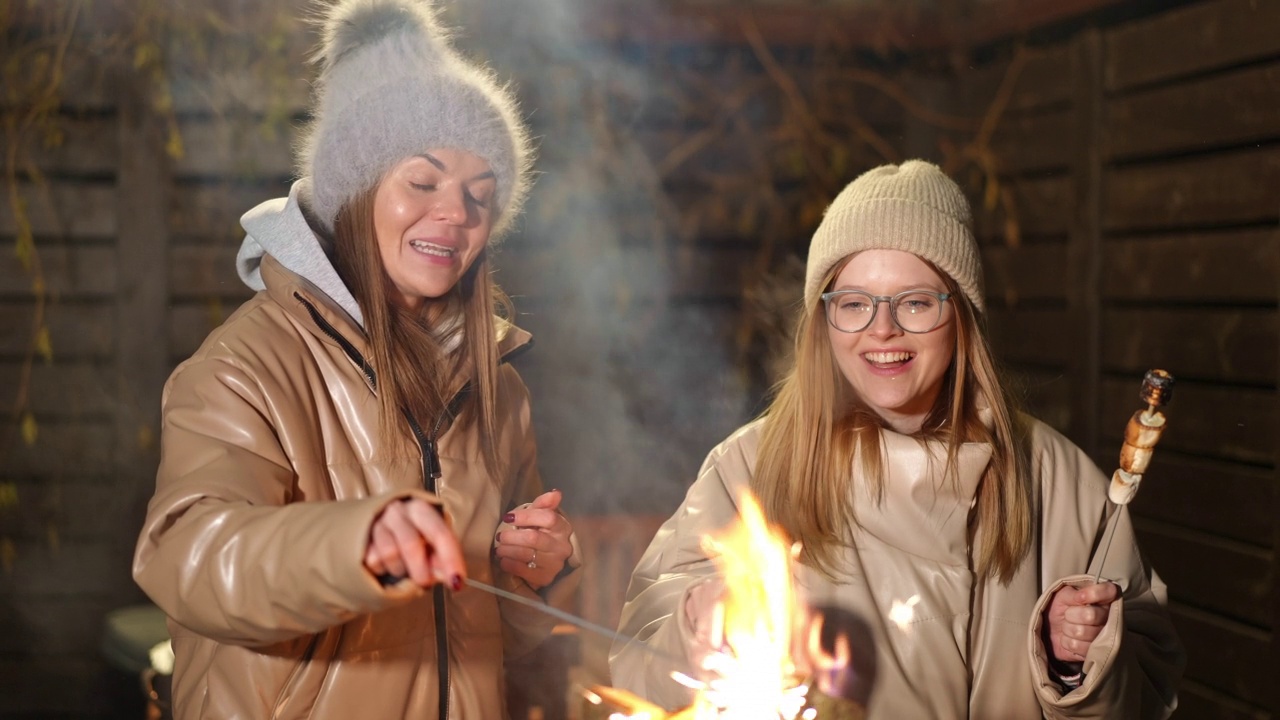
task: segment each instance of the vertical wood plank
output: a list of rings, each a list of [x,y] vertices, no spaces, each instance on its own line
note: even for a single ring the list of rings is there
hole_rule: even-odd
[[[165,129],[142,82],[126,67],[119,71],[119,133],[120,161],[117,178],[119,221],[116,262],[118,283],[115,307],[115,385],[117,404],[114,433],[114,465],[122,502],[129,512],[138,515],[121,524],[133,529],[141,525],[141,510],[153,487],[158,452],[160,396],[169,361],[165,318],[168,305],[168,260],[169,234],[167,224],[170,184],[170,161],[164,151]],[[123,535],[112,539],[120,544],[118,549],[127,559],[133,538]]]
[[[1071,178],[1074,198],[1067,245],[1067,302],[1071,321],[1063,330],[1073,335],[1075,352],[1068,352],[1067,365],[1071,388],[1071,418],[1067,433],[1091,456],[1097,458],[1101,379],[1101,252],[1103,147],[1104,143],[1103,48],[1100,31],[1091,27],[1071,41],[1071,90],[1074,125]]]
[[[1272,633],[1271,638],[1271,666],[1280,670],[1280,520],[1274,524],[1274,540],[1272,548],[1272,566],[1270,574],[1271,620]],[[1270,709],[1276,718],[1280,718],[1280,683],[1273,683],[1271,687]],[[1280,490],[1274,494],[1274,507],[1273,518],[1280,518]],[[1273,487],[1280,487],[1280,462],[1272,470]],[[1277,296],[1280,297],[1280,274],[1277,274]],[[1276,383],[1280,388],[1280,365],[1278,365]],[[1277,446],[1280,447],[1280,431],[1276,437]],[[1280,397],[1275,402],[1280,403]]]

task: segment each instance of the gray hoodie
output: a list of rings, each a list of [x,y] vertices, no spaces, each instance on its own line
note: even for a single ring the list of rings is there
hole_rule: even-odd
[[[286,268],[306,279],[348,313],[357,325],[363,329],[362,313],[354,297],[334,268],[328,252],[332,242],[317,233],[307,218],[311,189],[309,177],[293,183],[287,198],[275,198],[262,203],[245,213],[240,221],[247,234],[237,255],[236,263],[239,276],[246,285],[257,292],[266,289],[260,274],[261,258],[268,253]]]

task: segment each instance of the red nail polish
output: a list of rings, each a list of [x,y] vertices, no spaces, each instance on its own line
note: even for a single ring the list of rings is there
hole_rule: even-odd
[[[514,524],[515,520],[514,513],[507,513],[503,518],[503,522],[510,524]]]
[[[452,588],[455,592],[461,590],[463,585],[463,581],[462,577],[458,574],[453,574],[450,584]]]

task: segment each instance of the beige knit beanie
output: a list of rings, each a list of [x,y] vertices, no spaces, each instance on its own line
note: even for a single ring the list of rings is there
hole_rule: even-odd
[[[955,280],[979,313],[985,311],[980,254],[973,234],[970,206],[959,187],[935,165],[921,160],[911,160],[899,165],[885,165],[869,170],[850,183],[830,205],[811,242],[807,261],[804,297],[806,309],[816,304],[823,289],[820,284],[827,273],[845,257],[862,250],[885,249],[906,251],[930,261]]]

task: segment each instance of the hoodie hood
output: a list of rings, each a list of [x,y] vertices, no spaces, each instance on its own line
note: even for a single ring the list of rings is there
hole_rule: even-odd
[[[309,178],[294,182],[287,198],[277,198],[261,203],[242,216],[241,223],[247,234],[236,257],[237,271],[243,282],[256,292],[266,289],[259,270],[263,256],[269,254],[287,269],[299,275],[325,294],[347,313],[358,326],[364,328],[362,314],[356,300],[338,274],[326,250],[331,243],[318,235],[307,218],[311,190]]]

